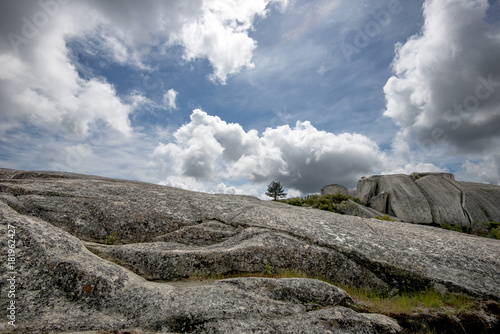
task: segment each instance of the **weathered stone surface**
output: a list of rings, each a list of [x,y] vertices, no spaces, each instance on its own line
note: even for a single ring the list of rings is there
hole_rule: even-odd
[[[363,218],[371,218],[380,217],[384,216],[385,213],[376,210],[370,207],[368,207],[350,200],[350,203],[356,204],[358,212],[357,210],[355,217],[356,216]],[[394,221],[402,222],[400,218],[394,216],[390,216],[390,218]]]
[[[370,207],[375,210],[385,214],[387,213],[387,204],[389,196],[390,195],[386,192],[382,192],[375,196],[370,199]]]
[[[426,198],[430,206],[433,221],[438,224],[444,223],[471,227],[471,223],[468,214],[463,207],[464,195],[462,191],[463,187],[452,178],[444,178],[439,175],[428,175],[418,179],[415,183],[420,189]]]
[[[16,288],[19,296],[16,323],[18,333],[44,333],[52,331],[75,331],[136,328],[148,332],[229,333],[354,333],[389,333],[401,330],[393,320],[383,316],[360,314],[351,309],[352,301],[343,291],[327,283],[305,279],[243,278],[211,281],[197,286],[168,284],[173,280],[202,275],[211,277],[230,272],[263,272],[267,263],[273,270],[294,270],[328,278],[332,281],[394,293],[399,290],[423,289],[436,285],[452,290],[500,299],[500,258],[500,242],[425,226],[343,216],[329,212],[261,201],[252,197],[204,194],[144,183],[59,173],[60,175],[0,170],[0,220],[4,232],[10,224],[16,230]],[[1,305],[7,302],[6,270],[0,278]],[[116,231],[118,239],[114,245],[105,245],[106,237]],[[1,249],[7,249],[7,238],[1,238]],[[7,329],[4,316],[0,326]],[[12,179],[11,175],[30,175]]]
[[[427,224],[431,223],[440,224],[445,223],[474,229],[483,226],[483,222],[500,221],[500,186],[456,181],[452,173],[414,173],[410,175],[377,175],[361,179],[358,183],[358,188],[356,192],[363,203],[367,204],[375,210],[395,216],[406,222]],[[387,206],[383,203],[387,195]],[[365,212],[361,216],[366,217]]]
[[[321,190],[321,195],[332,194],[336,194],[338,193],[349,196],[349,190],[344,186],[336,184],[332,184],[330,185],[324,186]]]
[[[449,180],[455,180],[455,178],[453,174],[449,173],[431,172],[416,172],[411,174],[413,175],[411,176],[417,176],[417,178],[422,178],[428,176],[433,176],[443,178]]]
[[[355,198],[359,198],[359,193],[358,195],[357,189],[350,189],[348,190],[349,196],[350,196],[354,199]]]
[[[363,178],[357,182],[357,190],[358,196],[362,204],[365,205],[369,204],[369,200],[374,196],[376,195],[377,187],[377,180],[372,177],[368,178]]]
[[[433,220],[430,207],[427,200],[411,177],[407,175],[386,175],[379,178],[378,185],[379,192],[385,192],[389,194],[388,205],[388,211],[390,215],[396,216],[406,222],[429,224],[433,222]]]
[[[467,182],[460,182],[464,190],[464,208],[469,214],[474,224],[481,225],[485,222],[500,221],[500,186]]]

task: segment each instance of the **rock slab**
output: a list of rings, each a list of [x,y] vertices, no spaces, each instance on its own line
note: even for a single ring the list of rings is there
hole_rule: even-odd
[[[500,186],[467,182],[456,181],[452,173],[414,173],[410,175],[376,175],[366,178],[362,178],[358,183],[356,193],[359,197],[362,204],[366,205],[378,212],[395,216],[405,222],[424,224],[447,224],[456,225],[472,229],[477,228],[481,229],[484,223],[495,221],[500,221]]]
[[[401,329],[393,319],[383,316],[356,312],[351,297],[334,285],[311,279],[284,279],[245,277],[220,280],[216,278],[231,273],[246,276],[268,270],[304,273],[312,277],[323,277],[332,282],[393,293],[406,290],[436,287],[500,300],[499,242],[420,225],[365,219],[259,200],[253,197],[203,194],[158,185],[65,173],[0,170],[0,222],[5,232],[11,226],[15,228],[16,270],[17,313],[15,333],[45,333],[53,331],[87,331],[136,328],[148,333],[166,332],[199,333],[398,333]],[[0,279],[0,301],[5,310],[8,302],[7,270],[3,270]],[[0,329],[11,330],[5,317],[1,317]],[[191,279],[212,278],[201,284],[191,284]],[[111,233],[118,237],[113,244],[105,244]],[[7,238],[0,238],[2,250],[8,248]]]

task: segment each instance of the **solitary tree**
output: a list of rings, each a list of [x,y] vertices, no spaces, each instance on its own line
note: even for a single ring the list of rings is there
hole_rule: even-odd
[[[287,195],[279,182],[272,181],[272,182],[268,187],[266,194],[267,196],[272,197],[273,197],[275,201],[279,198],[283,198],[287,196]]]

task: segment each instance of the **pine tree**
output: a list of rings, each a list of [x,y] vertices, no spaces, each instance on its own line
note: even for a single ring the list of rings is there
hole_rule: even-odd
[[[279,198],[283,198],[287,196],[287,195],[279,182],[272,181],[272,182],[268,187],[266,194],[267,196],[272,197],[273,197],[275,201]]]

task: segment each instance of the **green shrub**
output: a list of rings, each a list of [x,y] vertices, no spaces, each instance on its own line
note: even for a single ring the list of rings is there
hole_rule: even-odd
[[[353,201],[359,204],[362,204],[360,198],[357,197],[353,199]]]
[[[113,245],[116,240],[116,238],[117,232],[115,232],[110,235],[106,236],[105,244],[106,243],[108,245]]]
[[[391,218],[388,214],[384,214],[383,216],[375,215],[374,218],[380,220],[389,221],[393,221],[395,220]]]
[[[329,211],[341,214],[358,215],[360,214],[360,211],[356,204],[349,202],[350,196],[338,192],[335,194],[327,194],[322,196],[318,195],[309,195],[304,198],[293,198],[282,202],[292,205],[301,206],[305,206],[315,208],[322,210]]]
[[[491,230],[496,228],[500,228],[500,222],[492,221],[493,222],[488,222],[484,224],[485,226],[486,224],[487,228]]]
[[[264,267],[264,274],[267,275],[272,275],[274,271],[274,268],[269,264],[271,263],[267,262],[266,263]]]
[[[495,228],[491,229],[490,233],[489,234],[492,238],[499,239],[500,239],[500,227]]]
[[[440,226],[441,228],[458,232],[464,233],[463,227],[458,225],[454,225],[443,223]]]
[[[286,203],[292,205],[298,206],[302,206],[303,204],[302,199],[297,197],[298,198],[293,198],[286,200],[285,204]]]

